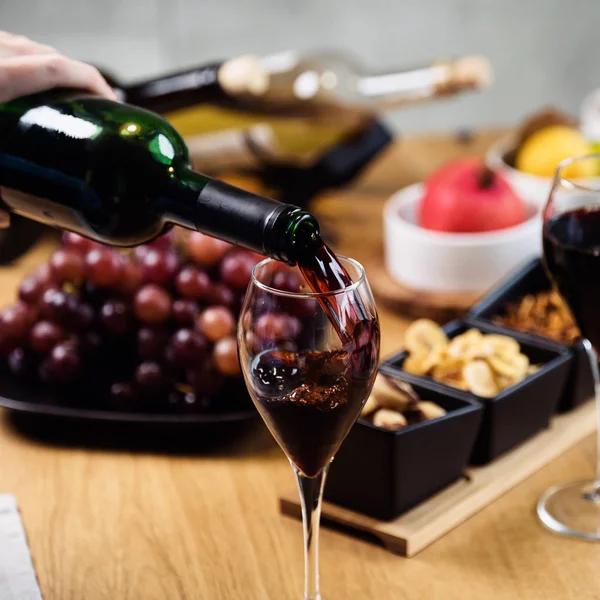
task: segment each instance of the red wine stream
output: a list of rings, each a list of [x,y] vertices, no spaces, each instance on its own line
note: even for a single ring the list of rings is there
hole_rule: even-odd
[[[307,255],[299,265],[300,270],[312,291],[321,294],[347,289],[354,283],[348,273],[328,246],[323,243],[313,255]],[[354,343],[356,325],[369,320],[363,303],[357,290],[353,290],[346,294],[333,294],[318,297],[318,301],[344,344]]]

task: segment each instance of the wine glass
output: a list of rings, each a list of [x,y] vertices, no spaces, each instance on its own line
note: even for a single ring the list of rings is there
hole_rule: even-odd
[[[567,159],[560,164],[555,175],[551,192],[543,213],[543,246],[545,266],[560,294],[568,306],[584,337],[583,342],[589,358],[594,381],[597,414],[600,423],[600,387],[596,352],[600,349],[600,180],[597,176],[600,172],[600,154]],[[537,512],[545,526],[558,533],[591,540],[600,540],[600,437],[597,452],[596,476],[594,480],[573,482],[552,488],[546,492],[538,502]]]
[[[356,419],[370,393],[378,367],[379,345],[379,328],[375,304],[362,266],[352,259],[337,257],[354,283],[340,289],[322,293],[314,293],[309,290],[299,269],[268,259],[258,263],[254,269],[241,312],[238,330],[238,343],[240,362],[248,390],[264,421],[288,458],[296,475],[302,509],[304,537],[305,577],[304,600],[320,600],[318,560],[318,538],[322,495],[329,464]],[[340,321],[332,312],[336,307],[361,307],[361,311],[347,312],[342,322],[344,333],[339,330]],[[356,319],[347,318],[352,313]]]

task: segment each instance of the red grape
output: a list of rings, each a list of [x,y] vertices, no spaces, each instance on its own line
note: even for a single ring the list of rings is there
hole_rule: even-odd
[[[45,285],[50,285],[53,281],[53,276],[52,271],[49,264],[42,264],[35,270],[32,276],[39,280],[39,281]]]
[[[277,271],[273,276],[271,287],[281,291],[296,293],[300,292],[301,288],[301,279],[298,274],[287,270]]]
[[[18,343],[17,341],[6,338],[0,336],[0,358],[7,358],[11,351],[16,347]]]
[[[30,333],[30,346],[36,351],[45,354],[51,351],[53,347],[65,337],[65,332],[58,324],[45,320],[41,320],[34,325]]]
[[[122,282],[119,287],[120,292],[127,296],[133,295],[138,288],[143,284],[143,278],[142,269],[139,264],[128,258],[124,258]]]
[[[229,308],[233,307],[235,300],[234,293],[225,285],[221,283],[214,283],[209,290],[209,303],[215,305],[221,305]]]
[[[95,331],[89,330],[79,336],[78,341],[79,346],[84,354],[91,356],[95,355],[101,350],[102,346],[102,340],[99,334]]]
[[[261,337],[268,340],[273,340],[289,338],[295,338],[299,333],[301,329],[301,323],[296,317],[280,313],[265,313],[258,318],[256,322],[255,329],[256,333]]]
[[[67,282],[78,282],[83,278],[84,272],[84,260],[81,254],[77,251],[64,248],[61,248],[54,253],[50,260],[50,266],[54,280],[60,283]]]
[[[161,251],[155,248],[149,248],[141,262],[143,278],[148,282],[160,285],[167,285],[173,278],[179,266],[179,260],[175,252],[167,251]]]
[[[122,281],[124,268],[124,260],[121,254],[115,250],[104,248],[95,248],[88,252],[85,259],[85,271],[87,276],[92,283],[100,287],[111,288],[118,288]]]
[[[140,387],[142,389],[147,392],[156,392],[160,391],[166,387],[168,380],[160,365],[158,363],[151,361],[144,361],[138,365],[135,374],[135,381]]]
[[[126,382],[116,382],[110,386],[110,392],[112,400],[118,405],[116,407],[125,408],[134,403],[137,398],[137,394],[133,384]]]
[[[8,356],[8,364],[11,372],[18,377],[23,377],[29,373],[33,366],[33,359],[23,348],[19,347],[11,351]]]
[[[231,247],[229,243],[208,236],[199,232],[192,232],[189,236],[187,244],[187,251],[192,260],[197,263],[204,266],[211,266],[219,262]]]
[[[199,313],[199,308],[196,302],[190,299],[178,299],[173,304],[173,316],[178,323],[185,326],[192,326],[194,323],[196,318]]]
[[[40,313],[42,317],[56,322],[64,326],[71,327],[75,322],[75,318],[78,308],[77,300],[74,296],[67,294],[61,290],[56,288],[49,288],[44,293],[40,302]]]
[[[76,308],[72,323],[71,328],[77,331],[83,331],[89,328],[93,324],[95,316],[92,306],[86,303],[79,303]]]
[[[42,364],[42,369],[43,375],[47,380],[60,383],[68,383],[76,378],[80,370],[81,362],[79,354],[76,345],[69,341],[65,341],[56,345],[47,359]]]
[[[27,277],[20,283],[18,293],[19,299],[29,304],[33,305],[37,303],[43,293],[48,287],[50,283],[39,278],[34,275],[31,275]]]
[[[35,312],[25,303],[20,301],[15,304],[4,309],[0,314],[0,336],[5,339],[12,340],[18,340],[25,339],[35,318]]]
[[[133,307],[136,315],[141,321],[151,324],[158,324],[167,320],[171,314],[172,302],[171,297],[167,291],[155,284],[146,284],[135,294]]]
[[[251,278],[252,271],[256,263],[256,259],[247,252],[243,250],[238,250],[230,253],[223,258],[220,267],[220,275],[224,283],[238,290],[245,290]]]
[[[226,376],[237,376],[240,372],[240,368],[238,356],[236,339],[232,337],[228,337],[220,340],[215,344],[213,351],[213,359],[218,369]]]
[[[173,245],[174,237],[174,233],[172,229],[167,231],[147,244],[148,248],[149,247],[165,250],[172,249]]]
[[[183,328],[177,331],[172,337],[169,344],[172,349],[170,358],[178,365],[189,366],[198,365],[206,357],[208,350],[208,345],[203,335],[196,330]]]
[[[211,284],[210,279],[205,272],[192,265],[188,265],[179,272],[175,280],[175,288],[179,294],[185,297],[201,300],[207,298],[209,294]]]
[[[123,300],[117,299],[108,299],[103,305],[100,312],[100,316],[102,323],[108,332],[116,336],[123,336],[129,331],[132,325],[132,321],[130,308]]]
[[[81,254],[85,254],[90,250],[96,247],[101,247],[102,245],[98,243],[73,232],[64,232],[62,238],[64,246]]]
[[[197,324],[201,332],[211,341],[216,341],[232,334],[235,328],[235,320],[230,310],[223,306],[214,306],[205,309],[197,319]]]
[[[144,258],[150,249],[150,246],[146,245],[139,245],[141,246],[136,246],[133,250],[133,256],[135,260],[141,264],[143,262]]]
[[[213,362],[209,360],[197,367],[186,372],[186,381],[194,390],[195,394],[201,397],[216,394],[222,387],[224,380],[222,373],[216,368]]]
[[[248,352],[252,354],[258,354],[261,350],[262,344],[260,339],[253,331],[247,330],[244,335],[245,343]]]
[[[145,359],[158,359],[162,354],[168,342],[170,336],[169,332],[166,328],[158,327],[154,328],[146,327],[141,327],[137,333],[137,344],[138,354]]]

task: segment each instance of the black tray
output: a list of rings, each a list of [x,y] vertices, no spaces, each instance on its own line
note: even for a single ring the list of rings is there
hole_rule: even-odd
[[[476,326],[480,324],[490,324],[494,316],[501,315],[506,304],[517,301],[525,295],[550,290],[552,286],[540,259],[536,258],[511,274],[471,309],[465,319]],[[594,392],[594,384],[588,356],[582,343],[578,342],[573,345],[562,344],[541,336],[531,333],[519,332],[522,337],[536,344],[540,344],[559,351],[571,350],[574,355],[573,362],[564,393],[558,405],[558,412],[564,412],[573,409],[592,397]],[[495,326],[504,328],[507,334],[512,335],[516,330],[499,324]]]
[[[382,520],[391,520],[461,477],[468,462],[482,418],[483,408],[480,403],[458,398],[424,384],[414,386],[420,397],[437,403],[448,411],[445,416],[406,427],[398,431],[392,431],[377,427],[367,421],[359,419],[350,431],[331,465],[324,493],[326,499],[338,504]]]
[[[384,361],[381,368],[384,373],[404,380],[412,384],[427,384],[430,388],[439,390],[449,395],[466,400],[482,402],[484,409],[484,417],[471,459],[471,464],[485,464],[531,437],[541,430],[547,427],[562,395],[573,360],[573,352],[563,351],[533,342],[516,332],[511,331],[510,335],[520,343],[522,352],[528,356],[532,363],[539,363],[544,366],[536,373],[490,399],[485,399],[435,381],[431,378],[409,374],[402,370],[402,364],[407,355],[404,351]],[[454,321],[442,327],[448,336],[452,338],[470,328],[472,324],[461,321]],[[484,333],[507,333],[507,329],[483,323],[476,326]]]
[[[84,394],[86,390],[65,392],[48,389],[37,383],[18,380],[5,370],[0,368],[0,405],[10,410],[34,415],[72,420],[145,424],[159,424],[177,426],[240,422],[255,418],[258,414],[247,395],[241,397],[229,410],[204,412],[191,412],[137,411],[124,411],[98,407],[99,399],[93,397],[87,405],[79,405],[74,397]],[[244,385],[240,379],[240,385],[227,391],[245,394],[243,389],[237,390]]]

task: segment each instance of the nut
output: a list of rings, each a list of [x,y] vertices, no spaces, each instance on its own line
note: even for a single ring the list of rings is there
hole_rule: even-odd
[[[413,390],[411,397],[408,389],[404,390],[398,385],[393,386],[385,376],[379,373],[376,378],[371,397],[374,397],[378,406],[385,408],[401,411],[408,407],[412,403],[416,401],[417,397]]]
[[[359,416],[364,417],[370,414],[379,408],[377,401],[373,393],[372,392],[364,405]]]
[[[375,414],[373,418],[373,423],[375,426],[384,428],[390,430],[398,430],[408,425],[407,419],[400,413],[396,411],[384,408],[380,408]]]
[[[429,401],[420,401],[416,406],[417,410],[418,408],[428,420],[435,419],[443,416],[447,414],[447,411],[436,403]]]

